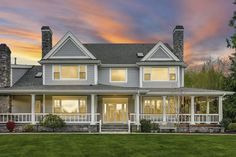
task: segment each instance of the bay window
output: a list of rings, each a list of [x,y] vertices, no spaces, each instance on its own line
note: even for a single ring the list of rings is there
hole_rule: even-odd
[[[144,67],[144,73],[143,80],[146,81],[175,81],[176,79],[176,67]]]
[[[87,76],[87,66],[85,65],[54,65],[53,68],[53,76],[54,80],[86,80]]]

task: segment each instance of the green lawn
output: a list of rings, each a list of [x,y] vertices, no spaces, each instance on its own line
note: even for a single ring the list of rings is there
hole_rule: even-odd
[[[156,157],[163,156],[170,157],[179,156],[183,157],[188,156],[188,157],[195,156],[207,157],[216,156],[236,156],[236,136],[228,135],[221,136],[211,135],[175,135],[171,134],[165,135],[161,134],[153,135],[142,135],[138,134],[134,135],[96,135],[92,134],[88,135],[84,134],[69,134],[33,135],[18,135],[0,135],[0,157],[55,157],[94,157],[98,156],[101,157],[124,157],[128,156],[135,157]]]

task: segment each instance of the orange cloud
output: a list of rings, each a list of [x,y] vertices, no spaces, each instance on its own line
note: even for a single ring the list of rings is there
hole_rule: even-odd
[[[75,15],[78,11],[81,15],[80,16],[80,20],[82,20],[84,24],[85,24],[97,33],[100,37],[109,42],[115,43],[119,42],[128,43],[141,42],[129,36],[129,32],[133,31],[129,24],[133,20],[131,19],[126,15],[121,12],[117,12],[114,10],[109,9],[109,7],[105,5],[107,4],[101,2],[100,0],[98,5],[98,1],[75,1],[71,3],[70,2],[70,7],[74,9],[75,11]]]

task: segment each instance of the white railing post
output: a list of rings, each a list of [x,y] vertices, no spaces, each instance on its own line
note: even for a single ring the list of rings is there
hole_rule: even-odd
[[[35,94],[31,94],[31,123],[34,124],[35,124]]]
[[[195,124],[194,117],[195,119],[194,114],[195,110],[194,109],[194,98],[196,97],[192,96],[191,97],[191,120],[190,124]]]
[[[223,118],[223,103],[222,105],[223,96],[219,96],[219,103],[218,101],[219,105],[218,108],[219,106],[218,110],[219,118],[219,122],[221,122]]]
[[[166,96],[163,96],[163,123],[166,123]]]
[[[101,130],[102,126],[102,122],[100,118],[99,123],[99,133],[103,132],[102,131],[102,128]]]
[[[94,125],[95,123],[95,94],[91,94],[91,125]]]
[[[132,132],[131,131],[131,123],[129,119],[128,121],[128,133]]]

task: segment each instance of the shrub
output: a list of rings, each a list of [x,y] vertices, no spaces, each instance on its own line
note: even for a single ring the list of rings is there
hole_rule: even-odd
[[[226,131],[228,129],[228,125],[233,121],[229,118],[224,118],[220,123],[222,127],[224,127]]]
[[[140,121],[141,125],[141,132],[151,132],[151,126],[152,128],[151,122],[152,121],[143,119]]]
[[[34,130],[34,126],[31,124],[27,124],[23,126],[23,131],[26,132],[33,132]]]
[[[8,121],[6,124],[6,126],[9,131],[9,132],[13,132],[13,131],[15,127],[15,123],[12,121]]]
[[[155,132],[158,131],[158,133],[160,129],[159,128],[159,124],[155,123],[152,123],[151,126],[151,130]]]
[[[51,128],[53,131],[54,132],[56,128],[61,128],[65,126],[65,123],[63,119],[61,119],[58,115],[54,115],[51,114],[47,115],[43,118],[43,119],[41,123],[42,126]]]
[[[230,123],[228,126],[228,130],[235,132],[236,130],[236,123]]]

